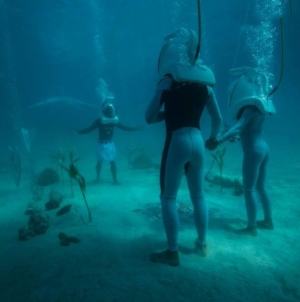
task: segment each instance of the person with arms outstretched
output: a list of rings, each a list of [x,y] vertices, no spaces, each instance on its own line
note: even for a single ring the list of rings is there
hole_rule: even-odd
[[[114,106],[111,101],[108,99],[101,104],[101,112],[100,117],[95,120],[92,125],[84,129],[78,130],[72,129],[77,134],[86,134],[91,132],[97,129],[99,134],[98,139],[97,153],[96,176],[95,182],[99,182],[100,178],[100,174],[103,160],[110,163],[110,167],[113,180],[113,184],[117,185],[120,184],[117,177],[117,169],[115,160],[116,156],[116,150],[114,142],[113,143],[114,129],[117,128],[126,131],[135,131],[140,130],[144,127],[141,126],[131,127],[123,125],[119,120]]]

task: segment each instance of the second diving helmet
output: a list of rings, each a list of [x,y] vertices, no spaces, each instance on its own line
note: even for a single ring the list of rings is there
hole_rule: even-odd
[[[255,68],[247,67],[243,67],[230,70],[230,74],[239,77],[230,87],[229,96],[229,116],[234,120],[236,120],[241,109],[246,106],[253,106],[260,110],[262,113],[269,114],[275,114],[276,110],[273,103],[271,99],[268,98],[270,88],[267,76],[263,73],[258,73]]]

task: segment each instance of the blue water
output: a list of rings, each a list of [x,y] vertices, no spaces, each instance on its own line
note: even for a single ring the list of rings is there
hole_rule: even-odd
[[[123,147],[130,140],[138,144],[144,141],[159,154],[165,129],[160,124],[149,128],[145,124],[144,113],[157,84],[157,61],[164,36],[178,27],[188,27],[197,30],[197,1],[179,0],[126,1],[120,0],[42,0],[0,0],[0,169],[9,169],[9,146],[18,146],[22,157],[26,157],[26,149],[21,133],[21,128],[31,129],[33,154],[37,159],[37,169],[43,168],[41,157],[46,157],[57,147],[68,149],[77,144],[78,155],[86,150],[71,133],[72,126],[78,128],[90,125],[98,115],[98,109],[87,105],[73,106],[68,103],[56,103],[51,105],[29,108],[34,104],[56,97],[67,97],[93,106],[98,104],[96,85],[99,78],[105,79],[109,90],[113,93],[118,114],[123,123],[132,126],[145,125],[145,132],[139,133],[133,138],[118,131],[115,136],[117,144]],[[300,146],[300,104],[299,100],[300,86],[300,40],[299,36],[300,20],[300,3],[294,0],[292,13],[289,1],[279,0],[216,0],[202,2],[202,36],[201,59],[214,70],[217,82],[215,90],[224,119],[227,111],[227,90],[230,83],[229,69],[234,67],[251,66],[267,73],[274,87],[278,83],[281,67],[281,35],[279,18],[283,17],[285,38],[285,61],[283,81],[272,99],[279,113],[267,122],[265,133],[273,149],[292,148],[297,151]],[[202,123],[204,135],[208,134],[210,123],[205,114]],[[92,135],[82,139],[92,147],[97,135]],[[91,157],[91,178],[94,171],[93,150],[84,155]],[[88,300],[79,301],[115,301],[111,299]]]

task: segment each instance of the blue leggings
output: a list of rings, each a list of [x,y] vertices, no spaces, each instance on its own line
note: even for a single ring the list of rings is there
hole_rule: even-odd
[[[257,140],[255,144],[254,144],[249,148],[244,147],[244,152],[243,165],[242,169],[243,177],[244,194],[245,200],[249,227],[256,227],[257,214],[258,196],[262,205],[265,219],[272,219],[271,204],[269,196],[265,188],[266,177],[267,173],[267,166],[269,158],[269,150],[267,144],[262,140]]]
[[[168,250],[177,251],[178,247],[179,219],[176,204],[176,199],[182,176],[185,169],[187,182],[194,209],[194,218],[199,244],[205,244],[208,221],[208,208],[204,196],[204,151],[203,140],[199,129],[186,127],[173,132],[166,140],[162,158],[160,182],[161,180],[161,200],[163,221],[168,243]]]

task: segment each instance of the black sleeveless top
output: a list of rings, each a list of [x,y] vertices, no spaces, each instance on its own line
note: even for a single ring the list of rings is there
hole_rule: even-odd
[[[161,104],[164,104],[165,118],[166,129],[167,135],[171,134],[174,131],[184,127],[191,127],[196,128],[200,130],[200,119],[207,102],[209,95],[207,86],[202,84],[189,82],[181,83],[174,81],[170,88],[162,93],[161,100]]]

